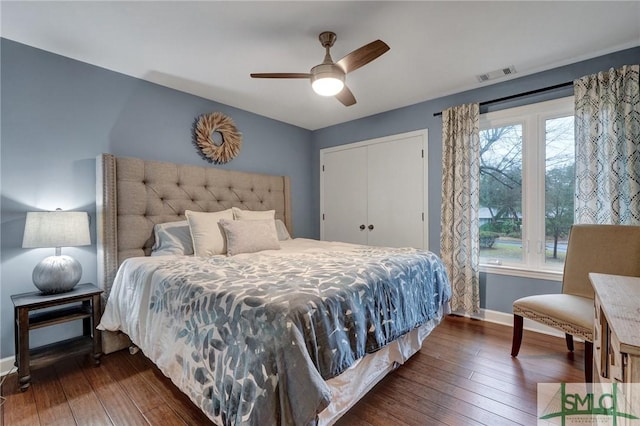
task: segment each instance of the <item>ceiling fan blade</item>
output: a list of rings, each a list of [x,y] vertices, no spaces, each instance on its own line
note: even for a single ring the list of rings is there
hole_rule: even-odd
[[[249,75],[253,78],[310,78],[312,74],[306,73],[253,73]]]
[[[334,96],[344,105],[348,107],[355,104],[356,100],[353,94],[347,86],[345,85],[341,92]]]
[[[351,72],[363,66],[377,58],[389,50],[391,49],[387,44],[380,40],[376,40],[351,52],[338,61],[336,64],[342,68],[347,73]]]

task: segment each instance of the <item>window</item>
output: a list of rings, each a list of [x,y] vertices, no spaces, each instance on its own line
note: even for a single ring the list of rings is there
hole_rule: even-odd
[[[480,263],[484,271],[547,278],[557,278],[562,269],[566,252],[568,232],[573,223],[574,211],[574,114],[573,97],[483,114],[480,120],[480,207],[479,214],[480,236]]]

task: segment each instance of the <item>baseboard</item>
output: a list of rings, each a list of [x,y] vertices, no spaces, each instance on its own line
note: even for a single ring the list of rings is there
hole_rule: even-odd
[[[481,309],[480,314],[476,316],[473,316],[473,318],[512,327],[513,325],[513,314],[497,311],[485,309]],[[524,318],[524,329],[527,330],[549,335],[560,337],[564,337],[564,333],[558,330],[540,323]]]
[[[477,316],[471,316],[472,318],[508,326],[513,327],[513,314],[498,311],[483,309],[482,308]],[[561,331],[537,322],[524,318],[523,328],[526,330],[563,338],[565,337],[565,334]],[[583,341],[575,336],[574,340],[579,341]]]
[[[0,376],[3,376],[9,373],[14,372],[16,368],[15,368],[14,364],[15,358],[14,356],[10,356],[2,359],[0,359]]]

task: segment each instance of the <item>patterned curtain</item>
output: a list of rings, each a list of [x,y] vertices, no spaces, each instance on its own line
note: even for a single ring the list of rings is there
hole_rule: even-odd
[[[443,159],[441,256],[447,268],[453,291],[451,308],[454,313],[469,314],[478,314],[480,308],[479,285],[479,225],[478,221],[479,199],[479,104],[468,104],[446,109],[443,113]]]
[[[576,174],[576,194],[575,223],[628,224],[640,225],[640,118],[639,65],[632,65],[583,77],[574,82],[575,104]]]

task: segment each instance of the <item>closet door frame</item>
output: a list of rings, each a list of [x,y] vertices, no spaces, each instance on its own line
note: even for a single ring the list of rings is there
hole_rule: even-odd
[[[423,148],[423,154],[422,158],[423,164],[423,186],[424,190],[423,197],[423,205],[422,207],[424,216],[423,225],[423,247],[428,250],[429,244],[428,197],[428,129],[423,129],[415,131],[407,132],[388,136],[339,145],[328,148],[320,149],[320,239],[324,240],[325,234],[325,228],[323,214],[325,210],[325,199],[324,201],[325,186],[323,172],[324,154],[343,150],[369,146],[375,144],[391,142],[418,136],[422,138]]]

